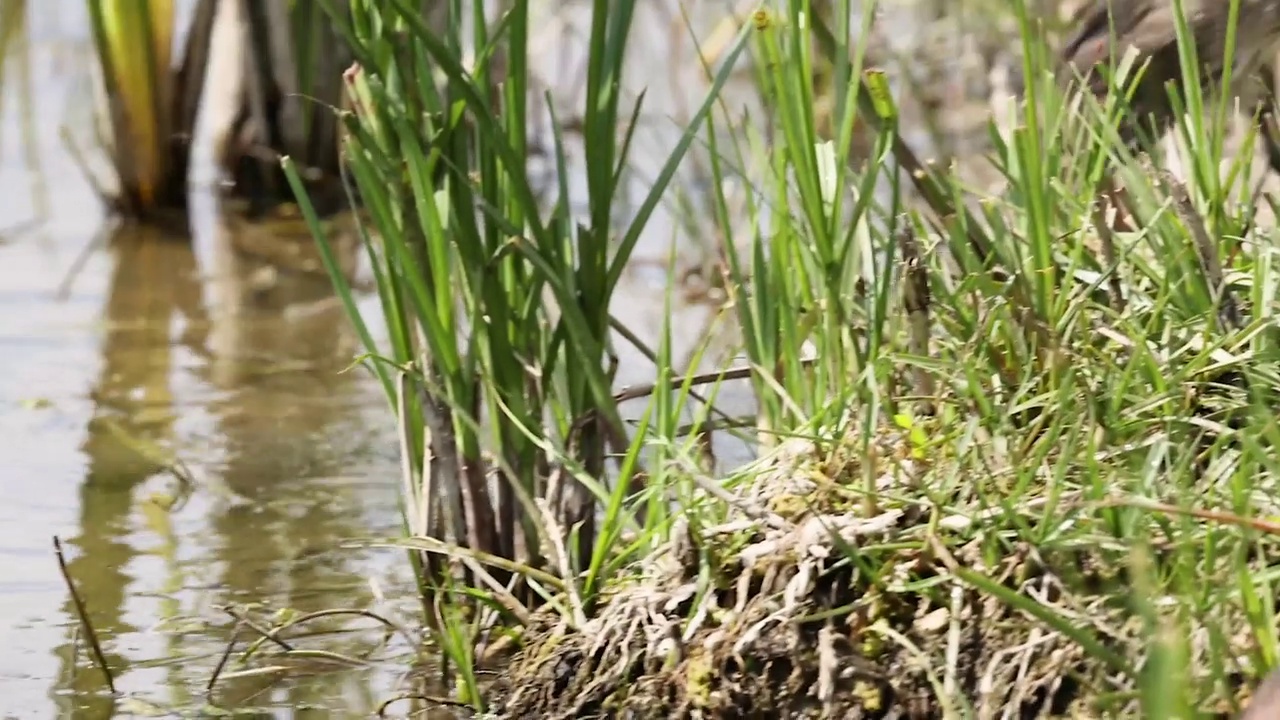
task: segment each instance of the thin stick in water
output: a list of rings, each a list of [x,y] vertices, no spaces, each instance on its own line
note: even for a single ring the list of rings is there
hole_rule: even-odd
[[[235,607],[228,605],[221,609],[243,626],[249,628],[268,641],[274,643],[286,652],[293,652],[295,649],[293,645],[277,636],[278,630],[267,628],[257,623]]]
[[[78,592],[74,582],[70,575],[59,538],[54,536],[53,541],[56,558],[63,578],[68,589],[80,622],[96,663],[102,671],[107,687],[113,695],[118,694],[114,683],[114,679],[107,663],[97,635],[90,620],[84,603]]]
[[[206,688],[206,698],[211,698],[218,681],[234,649],[243,625],[243,621],[239,620],[235,624],[229,641],[214,669],[208,682]]]

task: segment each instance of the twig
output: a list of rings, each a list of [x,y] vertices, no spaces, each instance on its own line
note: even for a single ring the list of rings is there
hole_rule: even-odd
[[[87,613],[86,607],[77,590],[67,566],[60,539],[54,535],[53,543],[59,568],[69,592],[95,660],[102,672],[107,686],[113,695],[118,694],[114,683],[114,679],[107,663],[98,638]]]
[[[432,498],[428,500],[428,514],[439,511],[444,522],[440,535],[446,540],[457,543],[471,541],[472,547],[483,547],[467,535],[475,527],[468,527],[468,509],[475,506],[463,497],[464,477],[455,439],[452,409],[430,390],[438,376],[428,358],[424,357],[418,366],[422,376],[427,382],[416,390],[423,422],[424,446],[431,452],[422,472],[430,473]]]
[[[824,712],[827,716],[835,716],[836,678],[841,667],[835,647],[837,635],[832,619],[828,618],[818,632],[818,654],[819,676],[816,692],[818,699],[822,704]]]
[[[1163,171],[1160,176],[1170,188],[1174,202],[1175,213],[1191,233],[1196,244],[1197,254],[1208,285],[1218,307],[1218,318],[1224,329],[1239,330],[1243,325],[1238,305],[1225,280],[1225,275],[1216,244],[1210,239],[1204,224],[1194,207],[1185,186],[1167,171]]]
[[[367,666],[371,665],[370,661],[323,650],[310,650],[297,648],[278,637],[278,633],[291,625],[287,624],[268,629],[254,622],[243,613],[231,606],[223,606],[223,610],[236,619],[245,627],[249,628],[260,635],[264,639],[273,643],[285,650],[288,656],[294,658],[304,658],[324,660],[352,666]],[[314,619],[318,614],[310,614],[306,619]],[[357,614],[369,616],[360,610]]]
[[[909,346],[912,353],[919,357],[931,357],[930,342],[931,331],[929,314],[931,301],[928,273],[921,260],[919,243],[908,220],[904,219],[904,228],[896,235],[904,263],[904,277],[902,297],[903,305],[907,314],[910,333]],[[935,411],[933,400],[936,390],[933,376],[929,371],[917,365],[912,368],[914,394],[925,399],[920,402],[919,409],[922,414],[932,415]]]
[[[626,325],[610,314],[609,319],[610,327],[621,336],[647,359],[657,365],[659,360],[655,352],[650,348],[633,332]],[[708,406],[712,412],[727,418],[724,412],[720,410],[704,396],[694,390],[690,387],[689,395],[696,400]],[[623,401],[615,395],[615,403]],[[679,387],[679,384],[672,383],[670,387]]]
[[[16,239],[16,237],[32,231],[40,226],[44,221],[39,218],[32,218],[6,227],[0,228],[0,244],[4,244]]]
[[[110,221],[101,227],[78,254],[57,287],[55,294],[56,300],[65,301],[69,296],[72,285],[93,253],[98,250],[115,229],[117,224],[115,221]]]
[[[229,615],[267,640],[277,645],[286,651],[292,652],[296,649],[289,643],[281,639],[276,636],[278,630],[266,628],[260,625],[232,606],[224,606],[222,609]]]
[[[1164,503],[1138,498],[1117,497],[1099,502],[1094,506],[1099,508],[1114,507],[1128,507],[1173,515],[1194,517],[1200,519],[1249,528],[1272,535],[1280,535],[1280,523],[1223,512],[1180,507]]]
[[[1109,298],[1112,309],[1117,313],[1123,312],[1125,303],[1118,273],[1119,267],[1114,236],[1111,226],[1107,223],[1103,206],[1100,201],[1094,203],[1092,211],[1093,221],[1100,242],[1103,257],[1104,269],[1108,276]],[[1109,175],[1102,182],[1106,185],[1103,194],[1114,199],[1115,189]],[[1115,208],[1117,213],[1124,212],[1117,202]]]
[[[228,661],[234,650],[240,632],[244,624],[242,620],[237,620],[228,643],[217,663],[206,686],[206,698],[211,697],[218,680]]]
[[[964,611],[965,589],[962,583],[953,581],[951,585],[950,594],[951,605],[949,609],[949,617],[946,652],[946,663],[943,681],[943,686],[946,693],[953,696],[958,692],[959,659],[961,650],[961,618]]]
[[[325,650],[313,649],[298,649],[287,653],[287,657],[294,658],[321,660],[333,663],[356,667],[369,667],[373,665],[371,661],[361,658]]]
[[[118,199],[105,189],[104,185],[92,170],[84,154],[66,125],[59,128],[59,137],[66,151],[81,172],[86,181],[105,207],[112,209],[118,207],[119,203]],[[98,139],[101,144],[106,144],[99,135]]]
[[[349,616],[355,616],[364,617],[378,622],[384,626],[388,632],[398,634],[412,645],[416,642],[413,636],[408,629],[394,622],[382,615],[369,610],[357,608],[332,608],[308,613],[292,619],[282,624],[277,631],[293,627],[326,617]]]
[[[679,376],[669,378],[661,384],[668,389],[679,387],[687,383],[691,386],[707,385],[726,380],[733,380],[750,378],[756,372],[754,368],[748,367],[736,367],[722,370],[712,371],[690,376]],[[654,383],[638,385],[626,387],[613,395],[615,402],[623,402],[649,396],[659,389],[659,384]],[[810,357],[801,359],[800,366],[806,366],[815,364],[818,358]],[[726,420],[733,421],[732,417],[724,416]]]
[[[742,416],[725,421],[704,420],[687,423],[676,427],[672,435],[676,437],[687,436],[696,432],[700,435],[720,431],[727,431],[749,429],[755,429],[757,422],[755,418]],[[633,425],[639,425],[639,420],[634,420],[629,422]]]
[[[542,520],[547,529],[547,540],[553,559],[557,563],[562,576],[566,581],[566,593],[575,628],[581,629],[587,624],[587,616],[581,594],[573,580],[574,574],[570,565],[569,551],[564,541],[566,536],[556,519],[549,502],[545,499],[539,499],[535,501],[535,506],[542,516]],[[559,472],[557,476],[563,478],[567,473]]]
[[[376,712],[377,716],[381,718],[386,717],[386,711],[389,706],[398,702],[416,700],[439,706],[469,711],[474,715],[474,709],[466,703],[438,696],[419,694],[404,694],[388,699],[379,705]]]
[[[420,468],[420,477],[415,471],[414,433],[411,429],[410,412],[406,404],[409,398],[408,386],[409,372],[402,370],[397,374],[396,395],[396,404],[398,435],[400,447],[401,472],[404,496],[409,504],[407,510],[411,532],[436,537],[439,531],[436,514],[432,511],[431,504],[433,496],[433,474],[430,462],[423,462]],[[439,568],[429,565],[428,574],[433,576]],[[424,448],[429,449],[429,439],[424,438]]]

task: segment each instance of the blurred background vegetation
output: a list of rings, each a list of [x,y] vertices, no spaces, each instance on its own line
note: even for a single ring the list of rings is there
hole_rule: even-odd
[[[233,66],[235,93],[229,126],[218,129],[217,160],[225,176],[226,193],[240,212],[255,220],[271,215],[279,205],[294,203],[278,164],[282,153],[294,158],[317,205],[327,216],[346,205],[338,170],[338,110],[343,101],[341,73],[354,57],[317,1],[306,0],[272,3],[208,0],[180,3],[169,0],[94,0],[86,3],[95,51],[95,136],[108,158],[113,177],[100,182],[105,202],[119,217],[185,229],[192,153],[197,124],[210,99],[205,92],[212,57],[221,55]],[[0,48],[13,58],[8,74],[17,82],[28,76],[22,65],[27,6],[25,0],[6,0],[0,8]]]

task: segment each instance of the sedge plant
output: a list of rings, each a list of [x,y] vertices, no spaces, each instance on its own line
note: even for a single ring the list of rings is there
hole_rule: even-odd
[[[123,1],[89,0],[88,8],[107,111],[105,122],[109,134],[105,143],[118,182],[115,196],[107,199],[114,210],[132,218],[153,219],[168,217],[185,212],[191,141],[200,107],[217,4],[215,0],[201,0],[196,6],[192,24],[180,62],[174,62],[175,8],[172,0]]]
[[[448,2],[443,23],[429,27],[412,2],[328,2],[330,16],[358,58],[346,75],[349,111],[343,114],[343,153],[351,195],[360,199],[361,228],[381,307],[381,331],[359,317],[352,287],[341,277],[295,166],[287,158],[283,164],[368,353],[366,363],[382,384],[402,430],[405,539],[394,542],[408,548],[418,573],[428,627],[459,673],[459,693],[469,702],[483,704],[472,673],[473,641],[496,626],[526,623],[539,607],[550,607],[576,626],[585,621],[610,579],[649,546],[654,529],[668,524],[659,469],[643,471],[642,451],[653,436],[649,427],[673,427],[670,418],[646,419],[633,429],[623,423],[613,388],[615,327],[609,305],[628,259],[736,60],[745,51],[745,28],[712,78],[708,95],[634,215],[620,229],[614,222],[621,173],[627,164],[633,129],[642,104],[624,100],[621,81],[636,1],[593,3],[585,106],[580,109],[582,138],[571,140],[557,125],[554,141],[558,180],[549,203],[541,203],[527,175],[530,3],[516,1],[496,19],[485,16],[478,3]],[[589,191],[585,216],[569,214],[567,142],[583,142]],[[440,606],[466,600],[481,612],[458,613]],[[656,407],[661,414],[681,412],[677,403]]]

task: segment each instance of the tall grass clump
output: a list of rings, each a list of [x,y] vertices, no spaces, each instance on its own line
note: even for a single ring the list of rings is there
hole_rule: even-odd
[[[89,0],[88,6],[106,110],[104,143],[116,176],[117,186],[106,200],[115,213],[132,219],[184,223],[185,219],[192,140],[199,113],[205,106],[204,88],[211,55],[216,51],[239,56],[240,88],[231,125],[224,129],[218,155],[232,197],[247,201],[249,217],[260,218],[294,197],[278,163],[282,153],[293,157],[318,210],[328,216],[348,206],[339,175],[338,148],[339,121],[334,111],[343,102],[342,70],[352,58],[318,0],[273,3],[239,2],[223,5],[217,0],[196,1],[179,58],[175,58],[175,37],[181,35],[173,0]],[[220,16],[244,32],[228,34],[228,47],[214,47],[214,26]]]
[[[386,327],[377,332],[360,317],[350,288],[332,272],[402,428],[406,532],[435,639],[456,668],[463,700],[516,718],[643,711],[654,717],[812,713],[861,718],[904,706],[929,717],[994,716],[998,712],[1167,717],[1238,706],[1241,685],[1276,663],[1273,556],[1278,472],[1275,234],[1263,221],[1251,168],[1253,133],[1228,148],[1226,103],[1206,104],[1183,24],[1179,34],[1188,80],[1174,91],[1189,111],[1178,122],[1186,179],[1123,147],[1116,130],[1140,66],[1127,61],[1112,69],[1102,101],[1059,92],[1039,25],[1022,0],[1012,3],[1027,91],[1009,131],[992,121],[989,158],[1005,182],[998,197],[976,197],[945,164],[923,164],[902,140],[887,79],[860,55],[871,27],[852,2],[791,0],[749,16],[702,104],[638,214],[619,231],[610,218],[636,115],[618,96],[634,1],[594,2],[583,132],[591,198],[585,218],[570,216],[564,132],[556,133],[560,188],[548,210],[536,203],[525,172],[530,11],[519,1],[494,21],[451,1],[446,23],[429,28],[408,2],[352,0],[350,22],[340,24],[359,61],[349,72],[344,159],[367,212],[365,237]],[[714,180],[710,207],[723,238],[728,292],[768,449],[755,464],[711,479],[687,459],[677,419],[696,389],[657,351],[659,388],[638,427],[624,427],[612,390],[609,301],[645,221],[690,147],[709,149]],[[771,129],[743,128],[716,92],[749,48]],[[522,626],[524,652],[495,687],[478,686],[478,639],[491,628]],[[723,191],[732,175],[756,181],[742,212]],[[1112,179],[1124,186],[1121,223],[1098,197]],[[831,134],[819,135],[813,109],[818,95],[832,99]],[[871,153],[855,154],[854,134],[871,130]],[[694,434],[712,427],[699,413]]]
[[[349,207],[340,177],[338,140],[341,124],[334,110],[345,101],[342,73],[354,56],[332,23],[321,0],[296,0],[286,3],[241,3],[243,34],[239,51],[244,53],[242,84],[236,113],[220,151],[220,163],[229,176],[232,196],[248,201],[250,217],[264,217],[283,203],[293,203],[293,194],[278,164],[282,154],[293,158],[315,207],[326,217]]]
[[[436,639],[459,668],[468,700],[481,702],[470,672],[476,633],[493,625],[490,617],[453,614],[468,594],[509,622],[530,623],[538,606],[554,606],[575,626],[586,622],[613,576],[647,551],[657,530],[669,522],[663,472],[641,471],[647,423],[632,431],[624,425],[614,395],[613,325],[609,305],[634,246],[745,42],[740,38],[715,74],[710,94],[634,216],[621,229],[613,223],[623,170],[640,105],[622,99],[621,79],[636,1],[599,0],[594,2],[585,106],[570,109],[581,116],[581,139],[555,135],[559,182],[551,202],[541,205],[527,175],[529,5],[517,1],[495,21],[485,17],[476,3],[449,2],[442,22],[428,25],[415,5],[401,0],[379,3],[352,0],[348,8],[332,2],[331,17],[358,59],[346,74],[343,152],[354,195],[362,199],[365,237],[386,327],[378,333],[358,316],[351,288],[335,272],[333,276],[370,354],[367,362],[386,390],[401,427],[406,531],[423,590],[427,611]],[[566,142],[583,143],[589,190],[586,216],[571,216],[565,154]],[[291,161],[284,166],[310,220],[318,222]]]
[[[174,63],[175,14],[173,0],[89,0],[88,8],[106,104],[107,150],[118,182],[114,197],[106,198],[114,210],[130,218],[151,219],[185,213],[191,140],[200,107],[217,5],[217,0],[199,0],[180,62]]]

